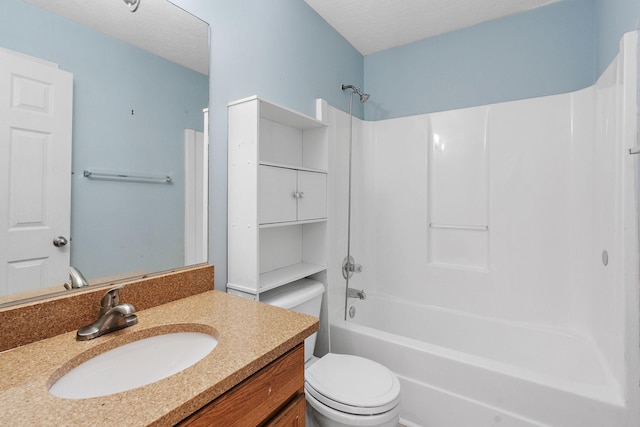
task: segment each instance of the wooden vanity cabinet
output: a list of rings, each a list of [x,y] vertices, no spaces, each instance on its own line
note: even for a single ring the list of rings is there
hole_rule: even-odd
[[[178,426],[188,427],[211,426],[239,426],[243,427],[256,426],[300,427],[304,426],[305,403],[304,392],[304,344],[302,343],[228,391],[179,423]]]

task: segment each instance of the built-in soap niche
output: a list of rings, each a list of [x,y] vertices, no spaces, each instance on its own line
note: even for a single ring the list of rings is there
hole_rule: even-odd
[[[489,156],[487,132],[488,109],[461,110],[455,117],[449,114],[434,114],[430,116],[429,148],[427,152],[428,178],[428,263],[432,266],[437,266],[487,271],[489,267]]]

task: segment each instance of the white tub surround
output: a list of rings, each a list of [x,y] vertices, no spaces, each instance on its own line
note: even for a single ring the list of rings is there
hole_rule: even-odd
[[[342,326],[344,285],[340,269],[346,246],[346,200],[348,115],[328,106],[324,120],[330,124],[329,165],[329,267],[328,272],[332,352],[348,351],[379,361],[397,372],[403,380],[403,419],[423,425],[468,425],[467,419],[513,420],[505,425],[634,426],[640,423],[639,365],[638,220],[636,173],[638,157],[628,152],[637,145],[638,33],[629,33],[622,39],[620,54],[594,86],[571,93],[375,122],[354,121],[352,253],[364,270],[350,280],[350,287],[365,289],[369,296],[393,297],[375,309],[375,298],[357,302],[358,320],[374,309],[372,328],[382,331],[375,339],[363,331],[355,346],[343,342],[349,328]],[[389,347],[376,341],[382,336],[389,344],[403,341],[395,336],[410,336],[410,352],[403,343]],[[371,93],[371,108],[382,108]]]

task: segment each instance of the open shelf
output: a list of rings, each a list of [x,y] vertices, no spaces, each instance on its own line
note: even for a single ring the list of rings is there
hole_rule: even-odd
[[[260,292],[263,292],[317,273],[326,269],[326,265],[321,265],[305,263],[299,263],[265,273],[259,275],[259,288]]]

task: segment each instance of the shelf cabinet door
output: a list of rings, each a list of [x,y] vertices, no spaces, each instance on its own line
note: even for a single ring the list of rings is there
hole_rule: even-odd
[[[326,201],[327,183],[327,175],[323,173],[310,172],[306,171],[298,171],[298,183],[297,188],[300,195],[298,199],[297,216],[298,221],[326,218],[327,205]]]
[[[259,223],[264,224],[301,221],[326,218],[326,203],[327,175],[324,173],[305,171],[265,165],[260,165],[259,174]]]
[[[259,202],[258,206],[259,212],[259,223],[263,224],[283,222],[296,221],[297,217],[296,195],[297,189],[297,170],[261,165],[259,171]]]

